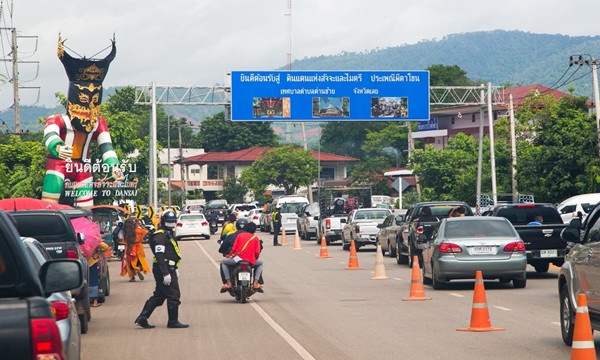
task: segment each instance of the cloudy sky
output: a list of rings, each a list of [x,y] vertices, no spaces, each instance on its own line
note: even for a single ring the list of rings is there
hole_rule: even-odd
[[[114,33],[116,38],[117,55],[104,82],[105,87],[148,84],[209,86],[222,83],[228,71],[272,70],[286,65],[291,40],[292,59],[337,54],[343,51],[358,51],[412,44],[423,40],[440,39],[449,34],[498,29],[578,36],[600,34],[597,18],[599,7],[597,0],[583,0],[570,4],[562,0],[505,0],[501,2],[478,0],[291,0],[291,37],[288,27],[288,0],[184,0],[156,1],[108,0],[89,2],[78,0],[28,0],[24,1],[0,0],[2,5],[1,28],[15,27],[18,35],[18,54],[22,61],[39,61],[39,73],[36,78],[35,65],[19,64],[19,75],[22,86],[41,87],[38,105],[55,106],[54,92],[66,93],[68,81],[61,64],[56,56],[57,38],[60,31],[70,54],[90,57],[107,48]],[[12,105],[12,84],[0,85],[0,111]],[[35,104],[37,91],[21,89],[21,106]],[[3,29],[0,33],[2,51],[6,59],[10,51],[10,33]],[[0,73],[12,77],[9,61],[0,66]],[[109,52],[103,51],[95,57],[103,57]]]

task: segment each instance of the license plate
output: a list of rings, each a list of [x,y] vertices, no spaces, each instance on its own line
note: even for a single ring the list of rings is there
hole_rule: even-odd
[[[475,246],[477,247],[472,247],[470,248],[471,252],[471,254],[484,255],[490,254],[494,254],[494,252],[495,248],[490,246]]]
[[[243,280],[250,281],[250,273],[248,272],[242,272],[238,273],[238,279],[242,281]]]
[[[557,250],[540,250],[540,257],[558,257]]]
[[[125,249],[125,245],[118,245],[118,250],[124,250]]]

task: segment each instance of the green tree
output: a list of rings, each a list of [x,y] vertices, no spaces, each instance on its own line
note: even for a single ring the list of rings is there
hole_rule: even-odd
[[[230,203],[243,203],[245,200],[245,196],[248,192],[248,188],[241,184],[239,180],[232,176],[229,176],[224,180],[223,185],[223,189],[219,198],[224,198]]]
[[[389,168],[389,159],[383,156],[375,157],[362,161],[353,168],[351,175],[353,179],[352,186],[371,186],[373,194],[384,195],[390,195],[392,189],[390,188],[387,177],[383,177],[384,169]]]
[[[367,156],[362,148],[367,138],[367,135],[372,132],[378,132],[386,128],[387,122],[326,122],[322,124],[321,139],[321,151],[324,152],[352,157],[363,159]]]
[[[45,172],[45,161],[46,149],[40,141],[23,141],[17,136],[12,136],[7,144],[0,144],[0,198],[23,197],[27,197],[40,198],[43,179]]]
[[[430,72],[430,86],[469,86],[473,85],[473,81],[467,77],[467,72],[459,67],[458,65],[450,65],[437,64],[428,66],[426,69]]]
[[[197,143],[198,147],[204,148],[206,152],[231,152],[258,146],[270,147],[277,146],[278,142],[277,137],[270,126],[270,122],[237,122],[225,121],[223,111],[202,121],[199,132],[197,136]]]
[[[243,170],[240,177],[240,182],[255,193],[261,193],[268,185],[272,185],[283,188],[286,195],[290,195],[295,194],[299,187],[309,185],[316,181],[317,167],[318,167],[317,160],[310,152],[309,152],[289,145],[265,151],[264,156],[256,160],[250,167]]]
[[[588,114],[587,98],[569,95],[557,100],[550,96],[536,96],[532,94],[516,114],[517,154],[517,179],[519,192],[535,195],[536,201],[551,202],[559,202],[573,195],[600,191],[600,173],[597,143],[597,131],[593,117]],[[500,138],[499,149],[506,148],[511,144],[508,140],[508,120],[502,119],[497,125]],[[510,165],[505,171],[509,173]]]

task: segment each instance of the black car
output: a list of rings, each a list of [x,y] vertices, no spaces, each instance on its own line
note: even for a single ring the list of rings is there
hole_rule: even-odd
[[[218,221],[218,222],[222,224],[225,220],[228,214],[228,207],[226,203],[217,203],[213,204],[208,204],[204,211],[204,214],[206,218],[211,211],[212,211],[217,215]]]
[[[24,210],[9,213],[15,219],[17,230],[21,236],[34,238],[42,244],[53,259],[73,259],[78,260],[82,263],[84,271],[84,281],[82,286],[71,291],[73,296],[76,300],[77,311],[80,318],[81,328],[81,333],[86,333],[88,322],[91,318],[91,309],[89,297],[89,269],[87,260],[82,253],[80,247],[85,241],[84,235],[76,232],[71,223],[68,215],[61,210]]]

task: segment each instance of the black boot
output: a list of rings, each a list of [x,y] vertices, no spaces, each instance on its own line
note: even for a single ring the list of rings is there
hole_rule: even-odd
[[[167,306],[168,310],[168,322],[167,327],[170,328],[186,328],[190,326],[187,324],[183,324],[178,321],[178,305],[169,305]]]
[[[142,311],[135,321],[135,324],[147,329],[156,327],[154,325],[150,325],[147,320],[157,306],[155,303],[150,300],[147,300]]]

